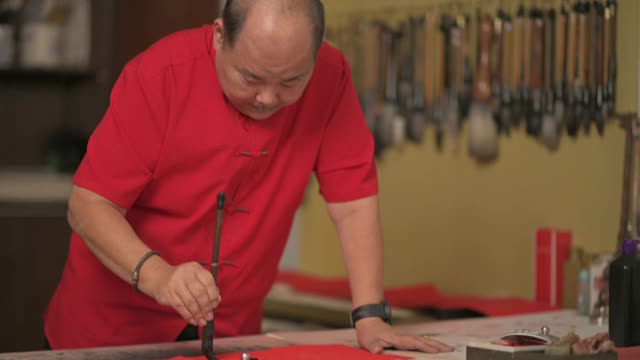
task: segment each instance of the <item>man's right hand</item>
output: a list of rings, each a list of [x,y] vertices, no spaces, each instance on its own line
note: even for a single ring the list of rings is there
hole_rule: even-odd
[[[148,264],[147,274],[143,274],[145,266],[141,268],[141,282],[144,275],[148,276],[145,286],[140,285],[142,291],[153,298],[160,304],[173,307],[186,321],[195,326],[205,326],[206,322],[213,319],[213,310],[217,307],[221,300],[219,292],[211,273],[196,262],[185,263],[178,266],[171,266],[158,257],[152,257],[149,261],[154,260],[163,263]]]

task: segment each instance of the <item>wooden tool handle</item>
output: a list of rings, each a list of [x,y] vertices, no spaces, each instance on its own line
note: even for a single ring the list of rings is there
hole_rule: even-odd
[[[512,83],[511,75],[512,71],[511,70],[512,62],[511,60],[513,52],[513,32],[511,19],[505,18],[503,21],[503,35],[501,51],[501,83],[510,86]]]
[[[530,80],[529,84],[532,89],[541,89],[543,85],[544,73],[544,46],[545,42],[544,35],[545,30],[543,17],[535,11],[530,18],[531,24],[531,42],[530,40],[531,48],[531,52],[529,68],[530,68]]]
[[[471,36],[469,20],[466,16],[460,15],[458,19],[459,26],[461,27],[460,32],[460,57],[458,66],[460,70],[460,76],[458,80],[460,83],[460,88],[463,92],[468,90],[465,81],[470,79],[470,74],[471,70],[467,68],[470,66],[469,51],[470,44],[471,40]]]
[[[531,34],[532,36],[532,20],[530,16],[523,16],[523,41],[522,60],[523,64],[522,85],[525,87],[530,87],[531,73],[532,47]]]
[[[443,90],[450,90],[453,86],[455,77],[454,60],[455,55],[454,42],[456,41],[455,34],[453,31],[454,23],[452,18],[447,15],[443,15],[440,20],[440,26],[443,36],[443,61],[442,65],[443,73]]]
[[[490,88],[490,74],[489,61],[492,36],[493,31],[491,18],[487,15],[482,15],[479,21],[479,30],[478,32],[479,44],[476,75],[476,79],[473,90],[473,97],[476,101],[483,102],[489,100],[491,95]]]
[[[615,0],[612,0],[609,5],[610,11],[610,32],[611,36],[610,47],[610,77],[613,79],[616,75],[615,73],[617,65],[616,63],[617,59],[616,42],[617,44],[617,5]]]
[[[567,39],[566,62],[566,79],[568,87],[571,88],[574,86],[576,79],[576,69],[577,47],[577,39],[578,32],[577,21],[577,13],[573,10],[568,11],[568,22]]]
[[[414,22],[414,36],[410,46],[413,48],[412,64],[413,70],[413,79],[414,83],[423,83],[425,79],[425,33],[424,18],[412,18],[411,21]]]
[[[435,61],[434,57],[441,54],[435,52],[435,16],[431,13],[426,13],[423,28],[423,51],[424,55],[423,64],[424,68],[423,75],[424,75],[423,80],[425,91],[424,95],[425,99],[425,104],[429,105],[433,103],[435,96],[434,94],[435,90],[434,65]]]
[[[434,82],[434,101],[440,99],[444,93],[445,85],[445,65],[444,67],[445,59],[445,37],[444,30],[440,27],[438,22],[433,28],[434,38],[433,65],[432,71]]]
[[[610,13],[609,22],[610,36],[609,53],[608,76],[606,80],[606,86],[608,95],[608,99],[611,103],[615,102],[616,94],[617,61],[617,4],[615,0],[609,0],[607,3]],[[614,105],[609,107],[611,113],[614,113]]]
[[[577,51],[578,57],[577,76],[578,76],[577,82],[579,86],[585,86],[587,79],[587,69],[589,62],[588,46],[587,46],[589,33],[588,22],[588,18],[587,13],[583,9],[581,5],[578,9],[578,47]]]
[[[426,53],[425,44],[425,28],[424,17],[417,18],[412,18],[411,20],[413,24],[413,38],[410,45],[412,49],[412,68],[413,98],[413,104],[414,108],[423,108],[425,104],[425,57]]]
[[[502,80],[502,49],[504,45],[504,22],[502,17],[499,15],[493,18],[493,34],[491,44],[490,61],[491,74],[491,78],[492,84],[499,84]]]
[[[522,73],[522,59],[523,55],[522,51],[523,43],[523,37],[524,33],[523,29],[524,23],[523,25],[524,18],[522,14],[518,14],[515,19],[513,23],[513,41],[512,54],[513,54],[511,58],[512,62],[511,68],[512,72],[511,79],[511,88],[515,89],[519,87],[521,83]]]
[[[594,72],[593,79],[595,86],[600,87],[604,84],[604,70],[603,65],[605,56],[606,56],[604,48],[604,5],[598,1],[594,2],[593,21],[593,38],[596,44],[592,44],[592,56],[594,60],[594,64],[592,64],[592,71]]]
[[[610,72],[611,40],[612,33],[611,24],[611,12],[609,6],[606,6],[604,10],[603,27],[603,36],[602,47],[603,45],[602,73],[603,83],[605,83],[609,80]]]
[[[456,19],[457,28],[459,33],[459,44],[456,55],[455,62],[456,69],[455,74],[455,87],[459,93],[463,91],[464,87],[464,68],[465,56],[466,58],[470,39],[468,37],[467,24],[465,19],[463,15],[458,15]]]
[[[556,82],[555,59],[555,42],[556,14],[554,9],[545,12],[544,41],[544,80],[543,85],[545,89],[550,90],[554,87]]]
[[[565,53],[566,49],[567,25],[567,18],[568,14],[563,10],[556,18],[555,41],[555,53],[554,66],[555,82],[561,84],[565,79],[565,67],[566,57]]]
[[[596,65],[594,61],[594,47],[597,45],[594,37],[595,33],[594,23],[596,18],[594,17],[595,9],[588,2],[584,10],[585,21],[584,46],[584,55],[586,59],[586,62],[584,70],[584,77],[585,85],[591,89],[595,87],[594,68]]]
[[[447,66],[449,69],[449,85],[450,89],[457,93],[462,89],[462,69],[461,65],[462,53],[462,32],[458,26],[452,26],[449,31],[449,57],[447,62]]]

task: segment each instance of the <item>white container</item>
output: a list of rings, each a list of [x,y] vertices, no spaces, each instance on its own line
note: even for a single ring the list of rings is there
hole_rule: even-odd
[[[14,36],[15,30],[13,25],[7,24],[0,24],[0,68],[8,68],[13,65],[13,61],[15,50],[15,43]]]
[[[63,62],[64,48],[63,27],[59,25],[41,22],[27,23],[22,29],[20,65],[25,68],[32,69],[54,69],[60,67]]]
[[[68,20],[65,26],[64,43],[64,66],[68,68],[79,69],[84,69],[88,68],[90,64],[91,46],[91,4],[89,0],[76,0],[70,3]]]

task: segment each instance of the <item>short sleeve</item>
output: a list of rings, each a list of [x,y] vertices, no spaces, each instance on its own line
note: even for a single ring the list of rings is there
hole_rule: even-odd
[[[151,76],[145,76],[140,70],[140,56],[131,61],[125,68],[116,83],[112,91],[109,108],[90,138],[86,153],[73,179],[76,185],[98,193],[123,208],[130,208],[151,179],[164,141],[167,125],[167,88],[161,73]]]
[[[377,173],[374,157],[374,140],[365,120],[346,60],[342,57],[344,68],[341,79],[337,85],[338,91],[334,110],[326,126],[315,166],[315,171],[321,194],[327,202],[342,202],[355,200],[377,194],[378,190]]]

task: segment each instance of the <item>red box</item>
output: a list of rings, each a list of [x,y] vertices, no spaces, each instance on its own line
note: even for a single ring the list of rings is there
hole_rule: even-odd
[[[560,307],[563,302],[562,296],[563,286],[563,267],[570,254],[572,235],[572,231],[547,228],[537,228],[535,235],[535,297],[536,301],[550,305]]]

